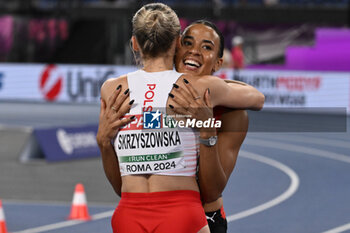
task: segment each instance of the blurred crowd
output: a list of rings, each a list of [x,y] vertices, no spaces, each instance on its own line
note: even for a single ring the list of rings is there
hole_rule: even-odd
[[[128,4],[137,6],[154,1],[148,0],[24,0],[0,0],[0,62],[52,62],[114,64],[133,64],[133,57],[130,53],[128,40],[130,36],[127,33],[129,24],[127,20],[112,21],[108,23],[102,20],[92,18],[80,20],[69,15],[66,10],[72,7],[88,6]],[[223,34],[225,42],[227,61],[226,67],[233,67],[237,70],[241,69],[246,65],[268,62],[283,63],[286,46],[293,44],[312,44],[314,27],[312,24],[300,25],[279,25],[269,28],[262,25],[241,25],[234,19],[221,19],[219,14],[213,14],[216,16],[212,20]],[[322,4],[336,6],[345,6],[350,0],[185,0],[157,0],[171,5],[200,4],[207,3],[221,7],[234,4],[241,5],[258,4],[268,6],[288,4]],[[187,19],[181,18],[182,28],[186,27],[194,19]],[[74,54],[82,54],[82,51],[94,51],[94,56],[87,54],[78,56]],[[90,57],[96,57],[93,61],[85,60]],[[211,8],[215,10],[216,6]]]
[[[310,6],[314,5],[319,6],[319,5],[326,6],[335,6],[344,7],[348,4],[350,0],[175,0],[158,0],[158,2],[162,2],[166,4],[172,5],[177,4],[212,4],[221,6],[230,5],[263,5],[268,6],[283,5],[304,6],[306,5]],[[44,7],[42,8],[49,7],[55,5],[71,5],[94,4],[112,3],[119,4],[144,4],[155,1],[145,0],[140,1],[136,0],[11,0],[13,1],[0,0],[0,7],[7,4],[14,4],[19,3],[23,6],[29,6]]]
[[[201,4],[206,3],[210,3],[212,2],[218,4],[224,4],[222,5],[229,4],[258,4],[262,5],[262,4],[266,5],[287,4],[292,4],[297,5],[301,4],[303,5],[307,4],[309,5],[313,4],[320,5],[335,5],[340,4],[340,5],[349,3],[349,0],[185,0],[176,0],[178,1],[172,0],[161,0],[161,2],[163,2],[167,4],[182,3],[196,3]],[[86,1],[92,1],[99,2],[97,1],[115,2],[126,1],[124,0],[83,0]],[[143,1],[146,2],[153,2],[151,1]]]

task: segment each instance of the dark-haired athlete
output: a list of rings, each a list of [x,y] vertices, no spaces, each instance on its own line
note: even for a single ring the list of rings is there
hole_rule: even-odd
[[[223,108],[214,108],[214,114],[221,119],[223,124],[218,134],[218,147],[220,159],[220,167],[213,167],[210,161],[210,154],[204,153],[207,150],[212,150],[208,147],[201,147],[200,153],[199,182],[202,197],[206,195],[209,196],[214,192],[214,196],[222,192],[234,168],[237,158],[239,150],[245,138],[248,128],[248,116],[246,110],[231,110]],[[213,23],[204,20],[200,20],[191,24],[184,30],[181,41],[181,45],[177,49],[175,62],[177,71],[198,76],[212,74],[220,68],[223,61],[224,39],[222,34]],[[223,206],[223,200],[220,194],[220,197],[204,204],[204,208],[211,233],[223,233],[227,231],[227,222]],[[237,94],[244,98],[253,100],[250,106],[251,109],[261,109],[263,105],[264,99],[263,94],[248,90],[253,88],[243,83],[235,82],[235,85],[243,85]],[[214,172],[222,170],[225,174],[224,179],[219,181]],[[202,108],[208,107],[202,101],[197,107]],[[215,184],[224,182],[224,186],[219,187]],[[246,95],[256,95],[255,99]],[[204,117],[198,115],[193,118],[197,118]],[[190,106],[194,106],[194,99]]]

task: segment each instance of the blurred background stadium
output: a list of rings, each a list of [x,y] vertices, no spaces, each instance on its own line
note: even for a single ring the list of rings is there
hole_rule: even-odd
[[[108,217],[119,200],[105,178],[94,137],[97,129],[99,108],[99,88],[106,79],[127,73],[137,68],[129,45],[132,15],[142,5],[152,1],[114,0],[0,0],[0,199],[3,203],[7,226],[10,232],[21,232],[27,229],[34,229],[26,232],[111,232]],[[284,139],[289,142],[305,137],[305,148],[314,147],[318,148],[330,144],[334,147],[326,156],[341,154],[344,163],[349,163],[350,156],[348,150],[349,135],[347,129],[350,101],[350,43],[349,0],[171,0],[162,2],[170,5],[180,17],[182,29],[198,18],[214,21],[225,36],[226,60],[225,67],[216,74],[222,78],[241,80],[254,86],[266,95],[266,111],[249,113],[251,123],[245,150],[270,154],[277,150],[277,146],[264,147],[255,138]],[[334,211],[340,216],[337,221],[328,224],[320,218],[313,219],[313,214],[309,214],[309,221],[289,230],[271,226],[269,218],[229,224],[229,232],[286,232],[322,232],[349,222],[349,184],[350,170],[348,166],[337,181],[337,188],[329,188],[330,196],[342,193],[341,201],[333,203],[333,207],[345,204]],[[92,214],[105,213],[107,217],[97,217],[91,222],[69,227],[36,229],[41,226],[65,221],[76,183],[84,183]],[[227,188],[227,211],[232,214],[249,207],[252,201],[237,177],[244,177],[244,169],[249,167],[244,160],[237,162],[237,172],[233,173],[232,181]],[[305,206],[309,198],[307,194],[294,203],[289,206]],[[298,170],[306,161],[301,161],[290,166]],[[248,197],[238,203],[230,195]],[[342,166],[334,166],[334,171],[343,170]],[[297,113],[290,114],[290,109],[298,109]],[[244,55],[237,58],[237,51]],[[269,200],[269,193],[262,202]],[[288,224],[295,226],[295,219]],[[271,197],[276,196],[272,191]]]
[[[131,20],[133,14],[141,5],[151,1],[119,0],[113,1],[85,0],[47,0],[9,1],[1,0],[0,4],[1,18],[1,35],[0,62],[20,62],[80,64],[133,64],[133,59],[129,47]],[[244,48],[247,64],[277,63],[282,64],[285,60],[285,50],[287,46],[296,45],[310,46],[314,44],[316,29],[320,27],[334,27],[343,28],[348,25],[348,0],[202,0],[177,1],[162,1],[173,7],[181,18],[183,27],[193,20],[205,18],[215,21],[225,36],[227,48],[231,49],[231,39],[238,34],[245,38]]]

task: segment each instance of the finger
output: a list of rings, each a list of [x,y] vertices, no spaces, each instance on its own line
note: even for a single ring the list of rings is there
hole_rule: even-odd
[[[177,115],[176,119],[178,120],[184,117],[181,116],[186,115],[190,115],[190,112],[185,108],[181,106],[174,101],[170,101],[168,106],[172,112],[173,113]]]
[[[180,107],[177,108],[181,108],[185,109],[186,113],[184,114],[188,115],[192,115],[193,116],[198,109],[199,107],[200,109],[200,104],[196,102],[190,94],[186,91],[184,91],[188,93],[189,97],[185,97],[181,91],[176,91],[175,95],[172,96],[175,96],[171,99]],[[171,93],[168,95],[171,96]],[[201,104],[201,105],[205,105],[203,104],[205,103]],[[184,111],[182,110],[181,110],[182,112]],[[178,89],[180,89],[179,87]]]
[[[172,99],[175,104],[173,105],[178,109],[177,112],[178,114],[182,114],[188,116],[192,116],[188,118],[198,118],[200,117],[197,113],[200,108],[206,104],[204,103],[202,99],[200,103],[196,102],[196,101],[189,92],[184,89],[183,88],[184,92],[181,92],[180,87],[175,89],[179,91],[176,91],[176,96]],[[183,93],[188,93],[187,97],[184,97]]]
[[[214,107],[212,105],[210,93],[210,89],[208,88],[205,94],[205,100],[204,100],[206,105],[210,108]]]
[[[112,128],[116,130],[120,129],[121,127],[125,126],[135,120],[135,116],[129,116],[131,117],[126,117],[115,122],[115,124],[113,124]]]
[[[181,93],[177,92],[172,92],[174,93],[169,93],[169,97],[171,98],[170,102],[171,101],[177,105],[178,107],[182,107],[187,109],[189,107],[190,103],[185,99]]]
[[[169,119],[171,123],[171,119],[175,120],[176,121],[183,120],[186,118],[183,116],[187,116],[188,114],[186,109],[179,107],[175,107],[171,105],[169,105],[170,109],[172,110],[172,114],[168,115],[167,120],[165,121],[169,122]]]
[[[126,100],[129,96],[129,89],[126,90],[120,95],[116,99],[113,104],[111,108],[113,107],[114,108],[113,110],[117,112],[118,112],[120,108],[126,101]]]
[[[185,86],[192,96],[193,100],[194,99],[198,97],[202,97],[201,96],[198,92],[187,79],[184,78],[183,80],[185,84]]]
[[[115,101],[119,95],[119,92],[120,94],[122,87],[121,89],[122,85],[120,85],[122,84],[118,85],[116,89],[112,94],[113,95],[110,95],[107,101],[107,108],[110,109],[113,105]]]
[[[126,103],[123,104],[118,111],[119,112],[116,112],[115,118],[119,119],[125,115],[129,112],[134,101],[133,99],[131,102],[130,100],[130,102],[126,104]]]
[[[169,104],[170,109],[171,108],[174,113],[182,115],[187,115],[189,114],[188,110],[187,110],[184,108],[176,104]]]
[[[194,98],[190,92],[189,92],[187,88],[183,88],[179,86],[178,88],[174,88],[173,90],[177,93],[180,93],[182,98],[184,98],[189,104],[192,103],[196,103],[192,100],[194,100]]]
[[[189,93],[183,88],[179,86],[175,83],[173,84],[173,88],[171,92],[174,94],[174,93],[184,100],[189,104],[191,103],[189,102],[192,98],[190,94],[191,93]]]

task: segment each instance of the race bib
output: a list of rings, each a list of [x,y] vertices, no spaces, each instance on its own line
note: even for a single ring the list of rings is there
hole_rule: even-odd
[[[155,173],[167,171],[175,171],[184,168],[184,157],[182,152],[174,152],[172,153],[158,154],[138,155],[124,156],[120,157],[119,162],[121,172],[127,174],[140,174]]]
[[[117,136],[114,144],[118,157],[120,169],[122,175],[139,174],[153,174],[161,172],[176,171],[185,167],[185,163],[183,149],[183,140],[179,131],[172,128],[167,129],[151,130],[130,130],[120,131]]]

